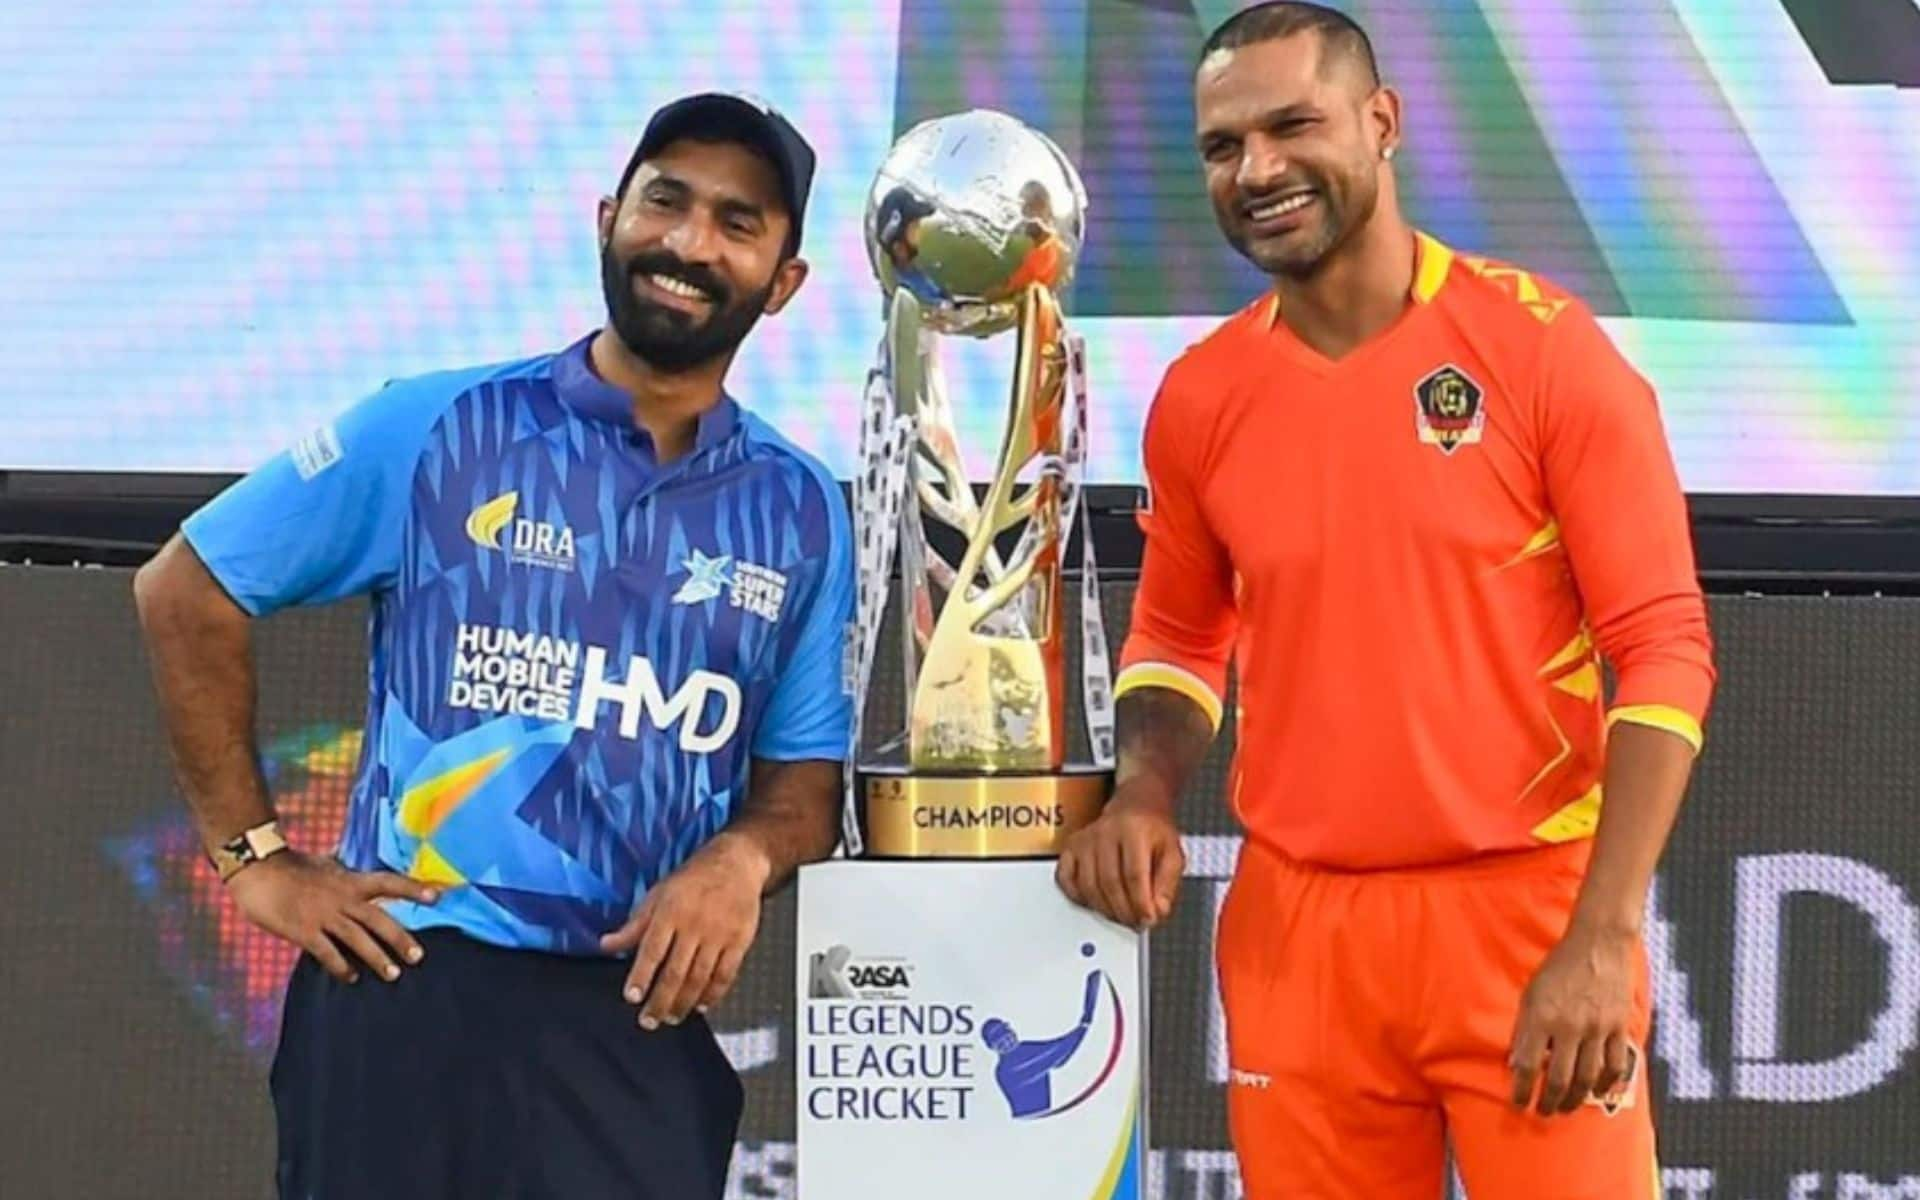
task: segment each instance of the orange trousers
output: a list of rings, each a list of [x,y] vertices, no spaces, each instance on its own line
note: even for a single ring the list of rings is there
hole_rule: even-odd
[[[1544,1118],[1512,1107],[1508,1054],[1523,990],[1566,926],[1591,848],[1583,842],[1435,868],[1367,873],[1330,872],[1296,864],[1248,838],[1224,901],[1218,931],[1218,965],[1229,1050],[1228,1121],[1248,1200],[1432,1200],[1443,1195],[1449,1146],[1471,1200],[1661,1200],[1645,1060],[1650,1000],[1644,949],[1639,956],[1632,1033],[1637,1067],[1617,1106],[1590,1101],[1572,1114]]]

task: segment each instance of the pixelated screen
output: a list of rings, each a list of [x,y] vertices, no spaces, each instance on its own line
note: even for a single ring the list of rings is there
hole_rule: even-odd
[[[254,1059],[265,1064],[276,1042],[286,981],[298,957],[297,948],[250,925],[226,899],[224,889],[202,854],[196,829],[181,811],[169,811],[107,840],[105,850],[153,917],[156,943],[163,962],[214,1026],[221,1029]],[[261,747],[261,764],[274,797],[277,818],[286,835],[298,846],[337,846],[343,830],[353,773],[359,758],[362,733],[358,727],[323,723],[310,724],[274,738]]]
[[[1913,1115],[1920,1104],[1920,825],[1913,818],[1920,777],[1911,746],[1920,658],[1920,602],[1902,599],[1729,596],[1710,602],[1722,679],[1705,753],[1651,898],[1646,933],[1657,1022],[1647,1051],[1666,1200],[1891,1200],[1920,1195]],[[148,690],[128,674],[140,651],[125,571],[0,567],[0,628],[33,628],[0,652],[0,688],[38,697],[0,727],[13,871],[0,873],[0,910],[12,986],[0,1011],[0,1052],[12,1094],[30,1098],[0,1124],[0,1195],[104,1197],[171,1195],[170,1182],[191,1179],[205,1196],[270,1196],[274,1140],[268,1085],[291,949],[240,919],[197,850]],[[1234,1200],[1242,1194],[1227,1134],[1225,1028],[1212,973],[1213,929],[1240,841],[1224,796],[1231,720],[1184,802],[1186,877],[1172,922],[1152,935],[1149,1200]],[[259,628],[260,753],[286,833],[297,846],[320,851],[336,841],[358,757],[366,681],[364,605],[352,602],[278,616]],[[774,896],[734,994],[713,1012],[714,1026],[746,1086],[747,1106],[727,1190],[728,1200],[796,1195],[795,889]],[[1111,627],[1126,627],[1133,585],[1115,581],[1101,589]],[[882,671],[874,703],[891,714],[904,702],[896,671]]]
[[[1003,108],[1052,134],[1080,167],[1090,194],[1088,245],[1068,305],[1090,348],[1094,407],[1091,480],[1137,481],[1140,419],[1162,369],[1182,348],[1262,289],[1263,280],[1222,246],[1203,197],[1191,138],[1190,65],[1207,28],[1240,6],[1230,0],[652,0],[645,4],[544,0],[295,0],[271,5],[76,0],[0,11],[0,155],[9,183],[0,193],[0,359],[7,363],[0,468],[240,472],[391,377],[553,350],[600,322],[593,215],[654,106],[710,85],[752,90],[787,109],[821,154],[806,250],[815,272],[793,307],[755,332],[732,380],[743,399],[850,475],[857,400],[879,333],[880,299],[861,239],[863,197],[892,139],[918,119],[975,105]],[[1409,103],[1400,175],[1413,218],[1457,247],[1517,262],[1578,290],[1658,389],[1685,485],[1694,492],[1920,494],[1920,22],[1915,1],[1693,0],[1348,0]],[[950,361],[963,442],[990,455],[1011,353],[1003,340],[965,346]]]

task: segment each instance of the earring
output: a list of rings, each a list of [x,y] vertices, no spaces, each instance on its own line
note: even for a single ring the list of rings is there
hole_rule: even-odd
[[[1384,146],[1381,152],[1382,160],[1391,161],[1394,156],[1396,147],[1392,145]]]

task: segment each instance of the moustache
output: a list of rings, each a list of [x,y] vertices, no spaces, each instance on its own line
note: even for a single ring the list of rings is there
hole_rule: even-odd
[[[724,307],[730,296],[726,285],[708,269],[683,262],[674,255],[664,252],[642,252],[628,261],[627,270],[630,279],[650,275],[661,275],[685,284],[699,290],[707,300],[717,308]]]

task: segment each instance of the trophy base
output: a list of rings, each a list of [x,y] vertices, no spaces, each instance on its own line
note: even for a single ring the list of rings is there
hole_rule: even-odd
[[[1069,837],[1098,817],[1113,787],[1112,771],[1100,768],[1071,766],[1053,772],[985,774],[917,773],[902,767],[871,766],[859,768],[857,794],[866,857],[910,859],[1014,859],[1056,857]]]

